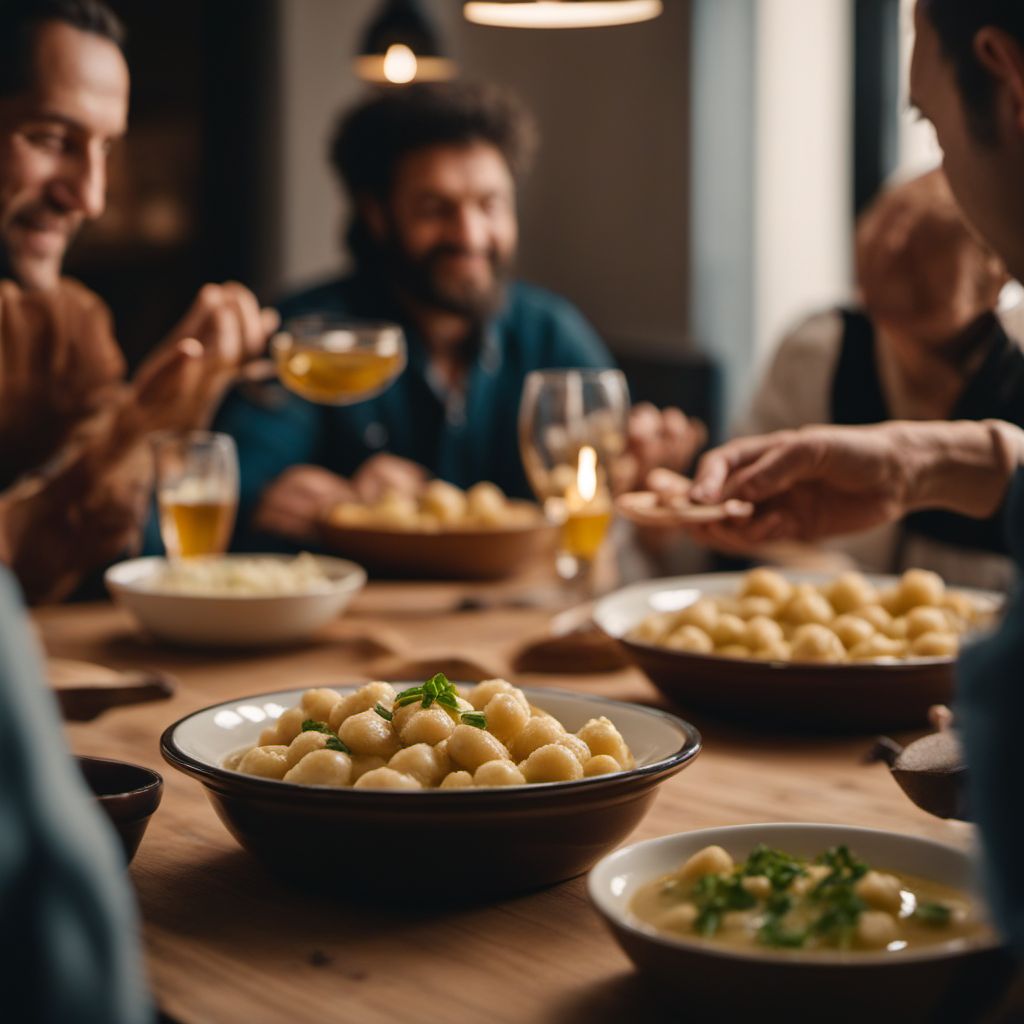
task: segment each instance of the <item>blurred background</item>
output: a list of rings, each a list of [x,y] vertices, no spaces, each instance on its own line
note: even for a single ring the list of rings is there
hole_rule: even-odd
[[[68,270],[105,296],[114,310],[122,343],[135,360],[165,333],[204,281],[235,278],[253,287],[264,301],[337,272],[346,260],[340,240],[346,210],[326,163],[326,144],[338,114],[370,87],[356,75],[356,60],[370,30],[413,16],[460,77],[494,80],[519,92],[539,120],[543,147],[521,198],[520,276],[570,297],[605,338],[627,371],[635,398],[678,404],[709,421],[718,436],[753,386],[757,369],[783,331],[807,312],[851,298],[851,240],[855,214],[889,177],[921,171],[939,160],[930,129],[910,121],[902,91],[911,39],[911,0],[666,0],[656,19],[625,26],[550,30],[483,26],[465,19],[462,0],[177,0],[173,6],[111,0],[128,26],[133,88],[130,133],[112,163],[108,214],[88,229],[73,251]]]

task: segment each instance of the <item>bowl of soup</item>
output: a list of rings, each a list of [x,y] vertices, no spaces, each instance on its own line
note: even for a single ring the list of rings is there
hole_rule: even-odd
[[[780,823],[704,829],[646,841],[617,851],[600,861],[587,879],[590,899],[636,967],[666,987],[685,991],[687,1001],[720,1016],[784,1012],[788,1019],[845,1020],[868,1014],[888,1020],[933,1020],[938,1010],[960,1009],[949,1020],[967,1020],[1000,995],[1012,969],[977,888],[975,859],[970,853],[929,839],[870,829],[820,824]]]
[[[202,783],[219,817],[242,846],[283,879],[299,884],[306,882],[380,900],[457,903],[534,889],[580,875],[635,828],[652,802],[658,785],[690,764],[701,749],[700,735],[690,724],[658,710],[550,689],[520,689],[503,680],[440,686],[436,677],[423,683],[372,683],[361,686],[280,691],[230,701],[197,711],[166,729],[160,747],[167,762]]]

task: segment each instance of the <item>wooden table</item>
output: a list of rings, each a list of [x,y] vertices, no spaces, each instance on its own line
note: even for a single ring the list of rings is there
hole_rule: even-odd
[[[165,796],[130,870],[140,904],[152,984],[163,1012],[184,1024],[357,1021],[361,1024],[405,1021],[583,1022],[680,1020],[685,1008],[664,1005],[634,971],[587,902],[583,879],[489,907],[448,913],[381,913],[314,901],[283,888],[238,847],[215,816],[200,786],[161,763],[158,735],[173,720],[211,703],[280,688],[335,684],[379,678],[374,667],[406,657],[430,660],[463,656],[509,676],[510,657],[523,641],[546,633],[550,612],[504,607],[470,613],[452,610],[466,586],[397,583],[370,585],[346,616],[306,648],[254,653],[184,652],[142,640],[128,614],[107,604],[54,607],[36,615],[49,654],[123,668],[158,667],[174,674],[181,683],[172,701],[114,710],[92,723],[68,726],[74,751],[129,760],[164,770]],[[631,841],[700,827],[763,821],[819,821],[886,828],[960,844],[971,841],[970,826],[933,819],[907,802],[883,766],[859,764],[871,739],[778,738],[694,718],[704,733],[705,749],[693,766],[667,782]],[[518,676],[516,683],[582,690],[621,700],[660,704],[658,693],[637,669],[600,675]]]

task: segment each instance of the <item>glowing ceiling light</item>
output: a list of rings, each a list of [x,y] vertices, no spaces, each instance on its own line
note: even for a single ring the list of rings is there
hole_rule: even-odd
[[[463,7],[465,19],[478,24],[501,27],[540,28],[563,28],[598,27],[631,24],[656,18],[663,12],[662,0],[511,0],[505,3],[498,0],[470,0]]]
[[[408,46],[399,43],[389,46],[384,56],[382,68],[385,79],[394,84],[405,84],[412,81],[416,78],[418,62],[415,54]]]

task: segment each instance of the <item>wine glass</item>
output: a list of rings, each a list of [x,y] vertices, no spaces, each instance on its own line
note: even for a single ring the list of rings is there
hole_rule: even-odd
[[[169,557],[178,558],[222,553],[227,547],[237,511],[239,480],[238,458],[234,440],[226,434],[202,431],[193,431],[181,434],[162,434],[154,440],[157,496],[161,535]]]
[[[359,321],[316,314],[289,319],[272,339],[271,350],[281,382],[287,388],[303,398],[322,404],[347,405],[373,397],[386,389],[399,376],[406,364],[406,346],[402,327],[390,322]]]
[[[587,576],[608,532],[612,517],[611,479],[613,462],[626,451],[629,396],[625,377],[619,370],[542,370],[529,373],[525,380],[519,415],[520,448],[527,476],[550,521],[560,526],[560,544],[556,565],[560,577],[569,580]]]

